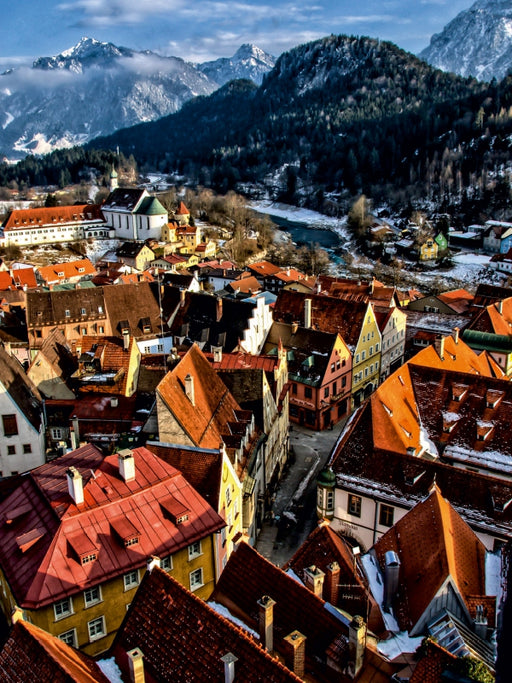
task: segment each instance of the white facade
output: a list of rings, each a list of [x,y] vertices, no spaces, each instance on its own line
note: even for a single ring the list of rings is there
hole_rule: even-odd
[[[40,428],[38,432],[27,419],[10,395],[4,385],[0,381],[0,476],[5,477],[25,472],[45,463],[45,456],[44,424],[42,419]]]
[[[383,330],[382,331],[381,364],[380,383],[389,376],[391,365],[395,366],[403,364],[404,350],[405,346],[407,315],[399,309],[395,307]]]
[[[108,227],[104,222],[100,220],[85,224],[71,223],[55,225],[40,225],[18,229],[10,229],[4,231],[4,237],[0,238],[0,242],[5,246],[24,246],[78,241],[92,237],[107,239],[113,235]]]
[[[264,293],[261,295],[257,295],[247,300],[256,302],[256,306],[253,310],[252,316],[249,320],[249,326],[244,332],[244,336],[242,342],[244,350],[248,353],[256,355],[260,354],[272,324],[272,314],[269,304],[266,302]]]

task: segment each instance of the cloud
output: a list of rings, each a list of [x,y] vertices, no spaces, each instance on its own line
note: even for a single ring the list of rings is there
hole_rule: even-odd
[[[78,0],[74,2],[64,2],[57,6],[60,11],[69,15],[70,21],[74,26],[103,28],[122,24],[129,25],[147,21],[151,16],[159,14],[169,14],[180,12],[185,5],[184,0],[113,0],[106,2],[102,0]]]

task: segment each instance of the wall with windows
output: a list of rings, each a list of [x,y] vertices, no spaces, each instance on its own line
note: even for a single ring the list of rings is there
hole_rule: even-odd
[[[34,610],[24,610],[24,618],[75,647],[93,656],[105,651],[110,646],[142,579],[146,568],[145,564],[143,567],[132,568],[120,576],[62,598],[47,606]],[[213,539],[211,535],[194,543],[172,555],[166,555],[161,558],[161,566],[183,585],[205,601],[213,591],[215,580],[213,545]],[[0,605],[8,621],[16,603],[3,575],[0,571]]]
[[[0,477],[6,477],[25,472],[45,463],[44,425],[41,418],[41,430],[36,430],[19,409],[4,386],[0,382]]]
[[[381,354],[382,338],[372,306],[368,304],[358,341],[353,354],[352,373],[352,407],[358,407],[378,386],[381,366]]]

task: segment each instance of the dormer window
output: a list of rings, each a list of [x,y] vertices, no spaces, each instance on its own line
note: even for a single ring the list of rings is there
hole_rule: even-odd
[[[452,384],[452,400],[457,402],[461,402],[466,395],[468,391],[468,387],[466,385],[458,384]]]
[[[61,271],[57,273],[58,277],[64,277],[64,273],[65,272]]]
[[[496,408],[505,394],[500,391],[489,389],[486,393],[486,407],[492,409]]]
[[[494,428],[494,424],[491,422],[477,421],[477,440],[482,441],[487,440],[491,434]]]
[[[114,533],[125,548],[138,544],[140,539],[140,532],[127,517],[120,517],[110,521],[110,526]]]

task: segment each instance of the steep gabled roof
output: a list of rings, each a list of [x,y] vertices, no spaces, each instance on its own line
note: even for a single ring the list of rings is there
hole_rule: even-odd
[[[142,325],[142,320],[148,320],[150,330],[149,334],[155,335],[160,331],[161,327],[160,309],[158,300],[159,294],[159,282],[138,282],[133,284],[126,284],[103,287],[103,292],[106,311],[110,321],[113,335],[122,337],[122,326],[127,322],[130,335],[136,338],[144,336]]]
[[[326,609],[324,601],[283,571],[264,558],[247,543],[241,542],[231,555],[227,564],[220,577],[211,599],[227,606],[234,615],[239,617],[247,624],[257,630],[258,616],[258,600],[267,595],[277,602],[274,607],[274,646],[279,650],[279,642],[295,629],[307,637],[306,651],[311,658],[317,657],[324,660],[327,649],[336,638],[348,632],[347,625]]]
[[[399,589],[393,605],[401,630],[409,630],[416,625],[447,580],[450,580],[469,612],[469,597],[473,595],[485,595],[485,547],[473,531],[441,494],[436,485],[428,497],[416,505],[377,541],[373,549],[383,569],[386,551],[395,551],[400,561]]]
[[[472,305],[474,297],[471,293],[464,289],[458,289],[456,290],[452,290],[438,294],[437,298],[457,313],[462,314],[466,313]]]
[[[317,526],[304,542],[294,555],[283,567],[285,571],[290,569],[305,583],[305,569],[312,566],[319,567],[325,574],[327,566],[333,562],[337,562],[341,568],[337,581],[343,588],[337,591],[338,600],[335,606],[339,607],[352,615],[369,613],[368,628],[376,634],[384,632],[384,624],[379,607],[367,589],[367,584],[356,565],[352,547],[345,541],[343,537],[334,531],[327,522]],[[369,611],[366,604],[367,596],[370,602]],[[324,596],[326,586],[324,580]]]
[[[241,410],[239,405],[213,369],[197,345],[194,344],[172,371],[167,374],[157,387],[157,393],[194,444],[202,448],[218,449],[231,432],[230,424],[237,420],[237,412]],[[194,391],[194,403],[187,395],[185,389],[185,379],[188,375],[193,379]]]
[[[512,296],[486,306],[474,319],[469,326],[469,330],[495,334],[495,335],[508,336],[512,336]]]
[[[13,627],[8,639],[0,653],[0,679],[4,681],[18,682],[33,681],[40,683],[109,683],[109,679],[104,675],[100,668],[92,658],[74,649],[55,636],[28,622],[19,620]]]
[[[224,681],[224,663],[221,658],[229,652],[237,658],[235,665],[236,680],[252,683],[266,682],[271,683],[298,683],[300,679],[265,650],[259,642],[243,628],[239,627],[184,588],[170,576],[157,567],[146,573],[131,604],[126,617],[114,640],[111,651],[122,670],[127,671],[126,652],[136,648],[143,652],[145,669],[153,681],[161,683],[169,681],[200,683],[207,680]]]
[[[0,503],[0,518],[3,524],[0,563],[19,605],[28,608],[40,607],[135,568],[144,566],[150,555],[168,555],[222,528],[225,522],[190,485],[176,469],[162,461],[144,447],[133,449],[135,479],[126,482],[120,474],[117,454],[105,457],[95,446],[86,445],[30,472],[21,481],[18,487]],[[82,476],[84,502],[77,505],[69,494],[66,471],[74,466]],[[176,501],[187,510],[187,518],[180,523],[170,518],[165,505],[165,500]],[[136,544],[128,544],[123,541],[126,532],[139,539]],[[82,555],[96,558],[82,564]]]
[[[273,319],[277,322],[291,323],[295,322],[304,323],[305,299],[311,299],[312,303],[311,310],[311,325],[322,332],[339,333],[348,346],[355,346],[358,341],[369,304],[365,301],[349,301],[331,296],[308,294],[286,290],[280,290],[274,308]]]
[[[0,383],[35,430],[39,431],[42,422],[43,400],[39,391],[27,375],[18,360],[10,355],[1,345],[0,348]]]

